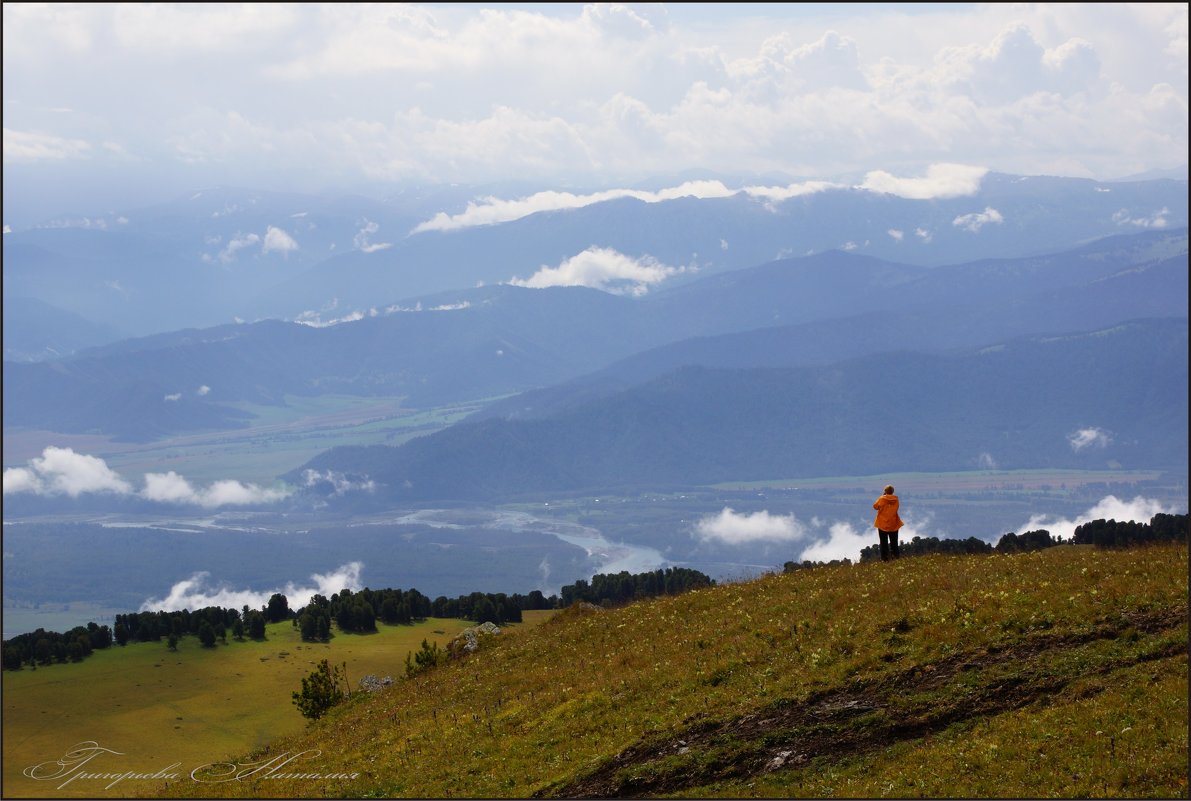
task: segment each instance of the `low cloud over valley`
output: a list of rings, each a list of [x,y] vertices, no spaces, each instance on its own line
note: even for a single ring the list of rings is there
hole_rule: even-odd
[[[205,487],[196,487],[182,476],[172,471],[164,473],[144,473],[144,487],[138,490],[128,481],[109,467],[102,458],[76,452],[72,449],[50,446],[24,467],[5,468],[3,475],[3,492],[4,496],[26,494],[46,497],[63,496],[74,498],[89,494],[106,494],[169,504],[193,505],[209,508],[270,504],[288,497],[291,493],[287,488],[268,488],[231,479],[218,480]]]

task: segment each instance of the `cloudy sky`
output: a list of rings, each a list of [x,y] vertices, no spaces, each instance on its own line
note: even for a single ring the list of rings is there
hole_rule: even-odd
[[[383,191],[409,184],[523,182],[539,190],[640,186],[676,176],[783,176],[799,180],[858,178],[873,170],[915,175],[935,163],[963,164],[1005,172],[1115,178],[1184,166],[1188,147],[1188,13],[1186,4],[888,4],[306,5],[3,5],[4,222],[16,214],[101,211],[82,204],[123,206],[216,184],[308,191]]]

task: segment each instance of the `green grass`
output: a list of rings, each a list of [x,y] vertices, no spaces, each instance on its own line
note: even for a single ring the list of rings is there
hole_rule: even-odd
[[[405,655],[418,649],[423,638],[443,645],[468,624],[458,620],[431,619],[413,626],[381,626],[377,635],[336,635],[329,644],[302,643],[290,622],[269,625],[265,642],[233,640],[209,650],[201,647],[195,637],[184,637],[174,653],[164,643],[138,643],[98,651],[81,663],[3,672],[3,796],[90,796],[103,788],[95,782],[76,782],[59,791],[55,782],[35,782],[20,775],[23,768],[60,757],[78,742],[93,740],[124,755],[108,759],[102,769],[154,771],[179,761],[189,769],[264,745],[276,738],[301,732],[307,723],[292,704],[291,695],[322,658],[345,664],[353,686],[365,675],[403,677]],[[132,782],[103,795],[121,795],[136,791]]]
[[[357,777],[306,780],[254,777],[212,786],[181,781],[151,790],[177,795],[474,797],[714,796],[1056,796],[1185,797],[1187,792],[1187,548],[1176,546],[1114,551],[1065,546],[1019,555],[935,556],[797,571],[594,613],[575,609],[380,694],[354,699],[310,727],[239,758],[242,763],[313,751],[305,770]]]

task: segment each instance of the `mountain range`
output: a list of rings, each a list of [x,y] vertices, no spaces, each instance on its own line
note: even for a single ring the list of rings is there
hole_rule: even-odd
[[[527,288],[500,284],[400,301],[390,312],[325,327],[276,320],[185,330],[120,341],[47,362],[4,362],[5,428],[105,434],[128,440],[149,440],[172,434],[238,427],[252,419],[240,403],[284,405],[287,395],[343,394],[401,396],[414,409],[526,393],[493,405],[486,415],[530,415],[543,398],[578,397],[623,388],[687,364],[732,368],[821,365],[883,351],[909,350],[941,353],[1029,334],[1060,333],[1108,326],[1135,318],[1187,315],[1187,235],[1185,229],[1112,237],[1069,251],[1042,256],[981,261],[930,268],[895,263],[837,250],[704,277],[637,298],[582,287]]]
[[[784,259],[839,250],[905,265],[933,266],[1061,252],[1113,234],[1187,226],[1187,182],[1169,179],[1110,183],[1076,179],[986,174],[977,186],[961,193],[903,196],[843,185],[725,186],[721,181],[695,181],[662,191],[624,190],[600,193],[528,194],[526,187],[445,187],[415,190],[377,200],[358,197],[324,197],[228,188],[206,189],[169,203],[94,216],[68,215],[4,234],[4,313],[33,300],[115,331],[91,341],[213,326],[243,320],[316,318],[330,320],[385,307],[402,299],[529,278],[544,268],[552,269],[594,247],[666,267],[671,285]],[[47,358],[62,352],[49,340],[6,352],[6,359]]]
[[[1136,320],[1106,329],[1061,336],[1027,337],[951,355],[879,353],[820,367],[731,369],[687,366],[626,390],[526,420],[491,419],[463,423],[400,446],[341,447],[327,451],[288,477],[297,484],[308,470],[369,477],[391,501],[496,500],[564,492],[670,488],[725,482],[907,471],[940,472],[965,470],[1119,466],[1176,469],[1185,463],[1187,434],[1187,319]]]
[[[4,362],[5,426],[140,439],[239,426],[251,419],[238,401],[282,405],[289,394],[402,395],[413,408],[554,388],[553,393],[587,392],[582,387],[618,388],[687,363],[736,368],[822,364],[883,350],[941,350],[965,348],[1020,334],[1073,331],[1143,317],[1186,315],[1187,271],[1186,230],[1113,237],[1060,254],[923,268],[837,251],[718,274],[633,299],[582,287],[529,288],[508,286],[483,287],[401,301],[398,310],[324,328],[277,320],[159,334],[117,342],[50,362]],[[536,401],[530,394],[494,407],[491,413],[524,414]]]

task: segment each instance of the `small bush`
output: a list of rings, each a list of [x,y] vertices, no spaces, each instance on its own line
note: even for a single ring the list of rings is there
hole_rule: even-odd
[[[301,692],[294,692],[292,696],[293,702],[304,717],[311,719],[317,719],[324,715],[329,709],[343,700],[348,692],[340,686],[340,681],[346,686],[346,665],[331,667],[326,659],[322,659],[316,670],[301,682]]]
[[[446,661],[446,652],[441,649],[436,642],[431,644],[424,638],[420,649],[416,654],[407,654],[406,663],[406,677],[411,677],[430,669]]]

